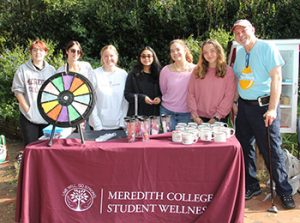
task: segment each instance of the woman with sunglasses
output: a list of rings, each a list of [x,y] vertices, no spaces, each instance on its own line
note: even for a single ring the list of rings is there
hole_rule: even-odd
[[[92,66],[87,62],[79,60],[81,59],[83,55],[83,51],[79,42],[77,41],[72,40],[67,43],[65,50],[65,54],[67,59],[67,63],[60,67],[57,71],[57,73],[61,72],[65,72],[68,73],[69,71],[81,74],[85,77],[90,81],[94,88],[96,87],[95,75]]]
[[[68,73],[69,72],[74,72],[80,74],[89,80],[92,85],[93,88],[96,89],[96,85],[95,74],[93,69],[90,63],[80,60],[83,56],[83,51],[79,42],[74,40],[72,40],[67,43],[65,50],[65,55],[67,59],[67,63],[60,67],[57,71],[57,73],[64,72]],[[85,122],[81,122],[80,126],[82,130],[87,129],[90,127],[85,124],[89,121]]]
[[[126,82],[124,94],[126,99],[129,103],[128,116],[136,115],[157,116],[159,115],[159,107],[161,100],[161,94],[159,86],[159,74],[161,66],[156,54],[154,50],[150,47],[146,46],[139,52],[138,56],[137,63],[132,70],[128,75]],[[137,100],[137,111],[135,111],[135,100]],[[137,112],[137,114],[134,113]]]
[[[112,45],[107,45],[102,48],[100,52],[101,62],[102,66],[96,69],[95,70],[96,80],[97,86],[96,93],[97,97],[95,106],[93,111],[89,119],[89,123],[93,128],[95,130],[107,130],[123,128],[124,126],[124,117],[126,116],[128,108],[128,104],[124,97],[124,92],[125,84],[127,76],[127,72],[117,66],[118,60],[118,53],[116,48]]]
[[[46,43],[40,40],[36,40],[30,45],[29,50],[31,58],[24,64],[21,65],[15,73],[12,85],[12,89],[17,99],[19,104],[20,114],[20,127],[23,137],[23,141],[25,146],[30,143],[35,141],[43,135],[42,129],[47,126],[47,122],[43,119],[39,112],[37,104],[37,99],[39,90],[41,86],[44,82],[46,80],[55,73],[54,67],[48,64],[45,60],[48,50]]]
[[[187,123],[191,121],[191,116],[187,106],[187,100],[188,85],[189,81],[192,71],[195,66],[193,63],[193,57],[189,49],[184,40],[176,39],[170,42],[170,54],[172,62],[168,65],[163,68],[160,73],[160,87],[162,94],[162,101],[160,109],[160,114],[171,115],[171,130],[174,130],[178,122],[182,122]]]

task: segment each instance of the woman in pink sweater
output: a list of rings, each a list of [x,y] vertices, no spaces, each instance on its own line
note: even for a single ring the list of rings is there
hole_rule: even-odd
[[[187,106],[187,98],[188,86],[192,71],[195,66],[193,63],[193,58],[191,53],[186,44],[182,39],[176,39],[170,42],[170,55],[172,60],[171,64],[167,65],[161,70],[159,82],[162,95],[162,101],[160,109],[160,114],[171,115],[171,130],[175,129],[176,124],[179,122],[184,122],[186,123],[191,121],[191,116]]]
[[[215,40],[207,40],[202,45],[198,63],[194,70],[189,82],[187,102],[190,113],[191,111],[192,118],[196,123],[200,124],[204,122],[214,123],[216,121],[226,122],[228,114],[230,113],[234,101],[234,97],[236,89],[236,83],[234,74],[232,68],[226,64],[226,63],[223,47]]]

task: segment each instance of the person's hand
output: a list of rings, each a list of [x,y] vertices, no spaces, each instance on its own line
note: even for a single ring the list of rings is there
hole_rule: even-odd
[[[277,115],[276,110],[272,109],[268,110],[267,111],[264,115],[264,117],[265,127],[266,127],[270,126],[275,119],[276,119]]]
[[[145,103],[151,105],[153,104],[153,102],[147,95],[145,98]]]
[[[162,100],[158,97],[155,97],[152,102],[154,103],[152,104],[158,105],[161,101]]]
[[[196,117],[194,118],[193,119],[194,123],[195,122],[199,125],[200,125],[204,122],[203,121],[200,117]]]
[[[235,117],[237,115],[238,111],[238,106],[235,102],[232,107],[232,111]]]
[[[213,124],[217,121],[213,118],[212,118],[208,121],[209,124]]]

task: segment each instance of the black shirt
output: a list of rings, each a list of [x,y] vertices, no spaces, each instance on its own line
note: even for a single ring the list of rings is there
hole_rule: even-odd
[[[129,107],[127,115],[129,116],[134,115],[134,108],[135,110],[134,103],[134,94],[138,94],[138,115],[144,115],[149,116],[153,115],[158,116],[159,114],[159,105],[150,105],[145,103],[145,97],[147,96],[152,100],[156,97],[160,97],[161,99],[161,94],[159,86],[159,82],[158,78],[153,77],[151,74],[143,72],[137,73],[130,72],[128,75],[126,82],[124,94],[126,99],[129,103]]]

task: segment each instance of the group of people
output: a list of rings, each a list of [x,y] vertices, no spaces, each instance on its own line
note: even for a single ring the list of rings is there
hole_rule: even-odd
[[[235,39],[242,47],[237,53],[233,68],[227,65],[223,47],[215,40],[205,40],[201,46],[198,64],[194,64],[192,55],[184,40],[176,39],[169,44],[171,63],[162,67],[154,50],[149,46],[142,48],[137,57],[137,62],[128,74],[118,66],[118,50],[112,45],[107,45],[100,50],[101,66],[94,70],[90,64],[81,60],[83,53],[80,43],[76,41],[70,41],[65,48],[66,64],[56,70],[44,60],[49,48],[40,40],[34,41],[29,48],[31,59],[19,67],[14,77],[12,89],[19,103],[20,111],[20,125],[25,145],[37,140],[42,134],[42,130],[47,124],[38,112],[37,97],[40,88],[44,81],[56,73],[72,71],[81,74],[89,79],[96,92],[96,104],[88,120],[89,125],[95,130],[116,129],[124,127],[124,117],[134,115],[158,116],[163,114],[171,116],[171,129],[175,129],[176,123],[193,121],[199,124],[205,122],[226,121],[232,110],[236,116],[236,135],[244,151],[246,175],[246,200],[261,193],[260,185],[256,176],[255,151],[254,143],[255,141],[267,165],[272,161],[272,173],[276,186],[276,192],[280,197],[284,207],[289,209],[295,207],[291,188],[284,165],[283,154],[280,146],[279,99],[281,91],[281,68],[284,62],[277,48],[256,37],[254,28],[248,20],[237,20],[232,29]],[[270,145],[273,155],[270,161],[268,154],[268,146],[265,142],[267,137],[266,128],[271,136]],[[258,97],[269,95],[269,101],[262,107],[258,102]]]

